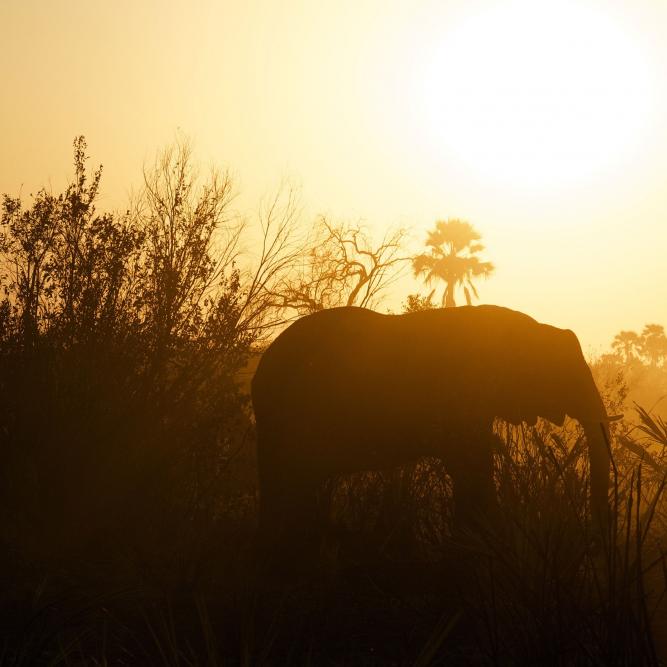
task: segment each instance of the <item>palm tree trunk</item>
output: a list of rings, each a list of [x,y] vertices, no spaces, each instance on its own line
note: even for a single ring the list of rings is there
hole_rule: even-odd
[[[454,283],[448,282],[443,295],[443,306],[446,308],[451,307],[455,307],[456,305],[454,297]]]

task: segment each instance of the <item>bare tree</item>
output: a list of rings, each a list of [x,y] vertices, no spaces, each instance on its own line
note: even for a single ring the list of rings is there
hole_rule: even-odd
[[[296,272],[284,280],[280,288],[284,306],[295,311],[300,315],[338,306],[376,307],[382,298],[382,292],[400,276],[400,264],[410,259],[400,254],[407,232],[402,229],[387,232],[378,244],[374,244],[364,227],[352,224],[334,224],[321,216],[316,223],[314,234]]]
[[[191,146],[187,140],[180,139],[159,154],[153,166],[144,170],[144,189],[135,208],[138,219],[147,236],[147,274],[151,289],[143,290],[154,298],[146,305],[147,321],[153,332],[158,366],[169,354],[163,349],[167,343],[172,346],[182,337],[208,342],[209,351],[214,351],[224,344],[219,335],[224,331],[226,339],[252,344],[263,341],[287,321],[283,299],[279,296],[280,288],[294,271],[305,251],[305,241],[299,231],[300,211],[298,189],[286,182],[260,205],[256,220],[242,218],[232,210],[233,190],[230,174],[211,171],[207,179],[201,179],[193,166]]]
[[[214,308],[223,284],[232,278],[240,237],[243,227],[231,213],[232,187],[230,175],[213,171],[202,184],[193,165],[191,144],[186,140],[178,139],[176,143],[160,152],[151,168],[144,170],[144,188],[138,202],[136,213],[147,236],[146,265],[151,298],[145,305],[158,357],[162,356],[165,346],[192,334],[192,328],[202,323]]]
[[[243,298],[239,308],[238,328],[251,333],[255,338],[262,340],[269,336],[276,328],[285,324],[289,318],[285,316],[285,305],[281,293],[282,286],[289,282],[289,277],[299,265],[306,250],[306,242],[299,230],[300,215],[299,194],[297,189],[289,183],[283,183],[274,194],[261,204],[258,212],[259,236],[257,243],[258,251],[243,273]]]

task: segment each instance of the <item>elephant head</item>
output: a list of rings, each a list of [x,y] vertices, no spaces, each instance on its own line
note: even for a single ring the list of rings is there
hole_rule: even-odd
[[[607,509],[610,465],[611,461],[610,451],[609,418],[589,367],[585,360],[578,339],[572,331],[543,324],[513,311],[507,311],[502,319],[508,320],[506,326],[500,328],[496,341],[499,357],[504,359],[498,366],[505,374],[505,380],[501,382],[502,397],[498,402],[498,416],[516,424],[523,421],[533,426],[539,416],[559,426],[563,424],[566,415],[578,421],[584,430],[589,454],[591,495],[592,506],[600,518],[605,518]]]
[[[385,468],[425,455],[440,456],[450,468],[454,483],[455,504],[483,509],[480,500],[494,495],[492,455],[492,424],[495,417],[533,424],[539,416],[561,425],[566,415],[579,420],[586,433],[590,461],[592,505],[601,517],[606,511],[610,459],[606,411],[574,333],[543,324],[521,313],[496,306],[469,306],[399,315],[384,315],[360,308],[333,309],[306,316],[289,327],[266,349],[251,386],[257,425],[260,492],[260,531],[275,533],[281,524],[290,523],[298,534],[306,534],[305,522],[312,513],[316,486],[327,477],[345,472]],[[460,445],[468,439],[472,447]]]

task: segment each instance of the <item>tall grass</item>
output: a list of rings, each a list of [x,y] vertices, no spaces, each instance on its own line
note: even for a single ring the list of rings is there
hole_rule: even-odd
[[[646,476],[641,462],[620,469],[617,464],[612,491],[613,512],[602,532],[591,522],[587,504],[587,471],[582,438],[572,434],[568,441],[557,437],[547,443],[548,430],[519,430],[506,436],[499,449],[498,479],[503,517],[501,524],[485,533],[469,536],[466,546],[475,568],[475,585],[463,593],[464,606],[476,620],[479,660],[491,664],[585,664],[610,665],[659,664],[653,622],[665,591],[665,560],[658,541],[665,531],[662,524],[664,480]]]
[[[465,534],[454,532],[449,511],[451,490],[439,462],[427,459],[394,473],[354,476],[341,480],[330,489],[332,530],[327,540],[339,546],[305,579],[267,590],[256,584],[252,545],[253,512],[242,514],[233,523],[221,524],[219,562],[202,564],[202,553],[191,549],[175,554],[189,570],[206,570],[207,577],[177,586],[149,572],[144,585],[121,589],[119,580],[105,578],[105,570],[74,572],[68,562],[67,584],[54,568],[52,578],[31,584],[26,574],[20,591],[15,582],[13,607],[5,606],[7,634],[2,653],[4,664],[161,664],[165,665],[282,664],[658,665],[664,653],[664,624],[667,563],[661,547],[665,534],[664,477],[625,446],[614,445],[616,469],[611,496],[614,510],[603,534],[591,521],[588,504],[586,448],[574,423],[558,432],[547,424],[532,429],[497,426],[496,475],[500,510],[494,520]],[[160,560],[145,563],[145,568],[161,570]]]

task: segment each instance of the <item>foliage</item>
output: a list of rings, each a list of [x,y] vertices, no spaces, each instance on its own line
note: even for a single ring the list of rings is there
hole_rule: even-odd
[[[445,307],[455,307],[455,292],[458,286],[462,286],[468,306],[472,301],[472,296],[479,297],[473,280],[481,277],[487,278],[495,271],[492,263],[480,260],[477,254],[485,248],[479,241],[482,237],[469,222],[457,219],[436,221],[435,229],[429,232],[426,243],[430,249],[430,253],[423,253],[414,257],[412,261],[415,276],[423,276],[425,282],[429,285],[434,281],[439,280],[445,283],[441,304]]]
[[[41,190],[26,209],[19,198],[4,197],[2,212],[2,270],[4,295],[0,311],[4,325],[0,334],[0,427],[2,540],[29,562],[58,558],[103,560],[116,576],[143,573],[147,562],[162,562],[150,575],[176,581],[200,576],[184,553],[198,553],[201,566],[221,546],[213,538],[241,500],[249,512],[254,501],[254,480],[250,476],[223,484],[240,452],[248,458],[252,429],[247,396],[239,388],[238,375],[273,316],[270,284],[283,278],[279,269],[267,275],[267,261],[284,268],[286,237],[253,268],[239,269],[239,244],[244,225],[231,213],[232,185],[228,175],[213,172],[205,179],[198,178],[187,142],[180,141],[159,154],[154,165],[144,171],[144,188],[124,214],[98,213],[95,208],[102,170],[86,173],[86,143],[81,136],[74,141],[74,180],[61,195]]]
[[[667,395],[667,342],[662,325],[647,324],[640,334],[633,331],[621,331],[614,338],[611,344],[612,352],[603,354],[592,360],[591,366],[599,386],[610,386],[622,382],[624,386],[624,396],[615,405],[614,414],[631,413],[633,403],[637,403],[662,416],[667,416],[667,404],[664,399]]]
[[[617,334],[612,342],[612,349],[618,354],[622,355],[625,362],[629,362],[633,360],[635,351],[639,346],[639,337],[637,333],[633,331],[622,331]]]
[[[418,294],[409,294],[403,304],[403,312],[408,313],[419,312],[424,310],[428,310],[438,307],[431,301],[435,291],[433,290],[426,296]]]
[[[638,360],[653,366],[663,366],[667,361],[667,338],[663,326],[658,324],[646,324],[640,335],[633,331],[620,331],[612,341],[612,350],[626,363],[632,363]]]

